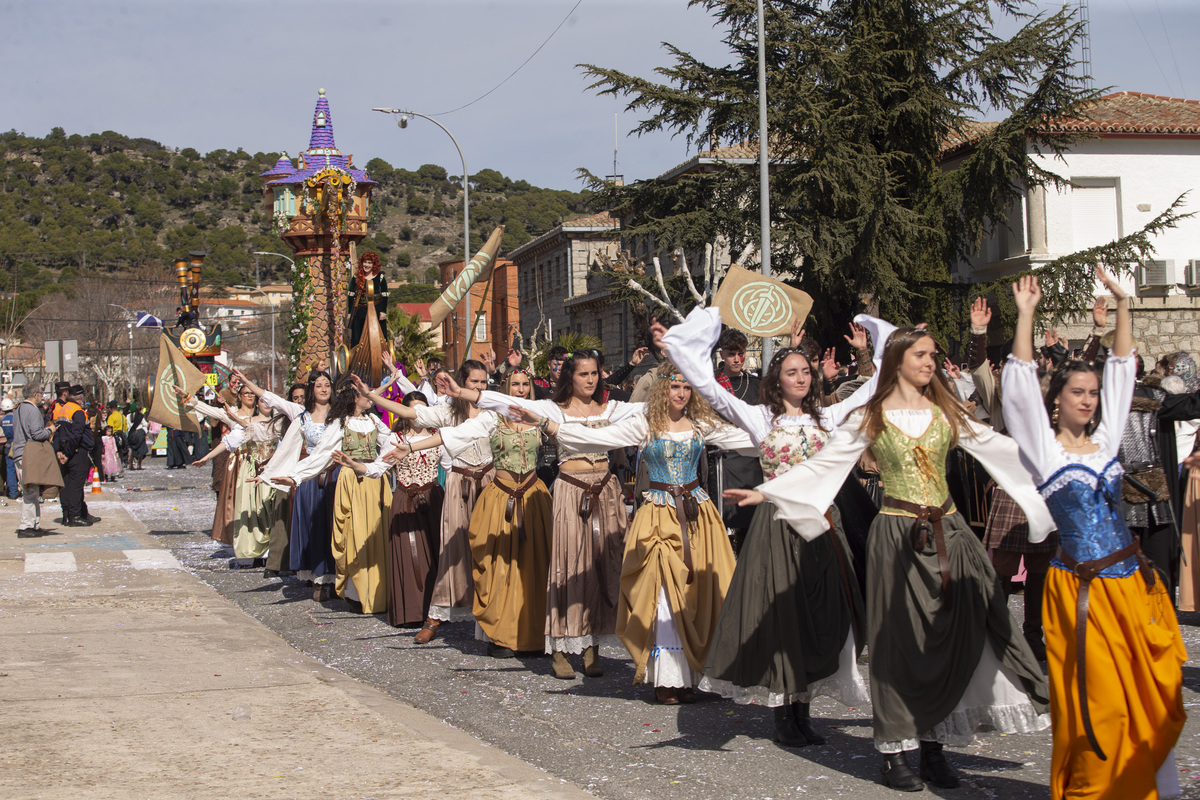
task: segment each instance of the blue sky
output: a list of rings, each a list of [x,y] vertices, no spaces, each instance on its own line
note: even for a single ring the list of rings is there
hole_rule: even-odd
[[[490,89],[531,54],[575,4],[575,0],[439,0],[213,1],[205,0],[0,0],[0,74],[6,75],[4,113],[0,126],[40,136],[59,125],[72,134],[112,130],[206,152],[216,148],[296,152],[304,147],[318,86],[328,91],[339,147],[361,165],[376,155],[407,169],[434,162],[457,174],[460,162],[449,138],[430,123],[416,119],[402,132],[391,119],[369,111],[374,106],[402,106],[432,115],[465,104]],[[523,70],[484,100],[440,119],[458,138],[472,173],[486,167],[546,187],[577,189],[576,167],[607,175],[612,169],[615,111],[619,133],[618,169],[629,180],[653,176],[690,157],[683,139],[625,136],[637,123],[617,99],[595,96],[575,63],[592,62],[645,76],[668,60],[659,43],[668,41],[709,61],[723,62],[725,52],[707,14],[681,0],[584,0],[565,25]],[[1190,0],[1092,0],[1093,69],[1097,85],[1200,99],[1200,3]]]

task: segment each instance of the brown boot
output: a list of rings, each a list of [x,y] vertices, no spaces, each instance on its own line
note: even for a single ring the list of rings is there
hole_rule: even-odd
[[[431,641],[436,635],[437,630],[440,625],[440,621],[428,617],[422,627],[414,637],[414,641],[419,644],[425,644]]]
[[[575,678],[575,673],[571,664],[564,653],[555,650],[552,654],[552,666],[555,677],[564,680],[570,680]]]
[[[317,602],[325,602],[331,599],[335,596],[334,585],[327,583],[313,584],[313,600]]]
[[[600,677],[604,675],[600,662],[599,649],[597,644],[584,649],[583,658],[584,674],[588,677]]]

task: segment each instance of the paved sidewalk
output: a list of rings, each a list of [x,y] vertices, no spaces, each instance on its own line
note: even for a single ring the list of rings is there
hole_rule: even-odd
[[[104,519],[90,528],[63,528],[52,521],[60,515],[57,500],[44,507],[49,533],[36,539],[17,539],[18,505],[0,508],[0,730],[0,798],[280,798],[289,797],[402,798],[468,797],[479,800],[522,800],[535,797],[584,798],[591,795],[305,656],[191,574],[108,494],[88,498],[91,511]]]

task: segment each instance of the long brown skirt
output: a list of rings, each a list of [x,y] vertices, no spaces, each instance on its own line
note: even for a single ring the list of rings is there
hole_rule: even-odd
[[[593,514],[584,520],[579,513],[583,490],[562,480],[555,482],[553,505],[553,531],[547,602],[546,635],[546,650],[573,653],[598,643],[597,637],[615,634],[624,540],[628,521],[619,481],[614,478],[608,480],[593,507]],[[610,474],[607,468],[569,473],[572,477],[590,483],[600,481]]]
[[[389,565],[388,576],[389,590],[388,623],[393,626],[422,622],[426,618],[436,576],[436,549],[444,498],[443,490],[435,481],[418,494],[410,495],[401,484],[393,493],[389,529]]]
[[[519,651],[541,651],[545,643],[546,590],[549,561],[552,498],[544,483],[537,479],[524,495],[522,512],[524,533],[518,529],[518,519],[515,507],[512,521],[506,519],[506,509],[510,496],[496,484],[501,481],[511,487],[512,483],[499,477],[482,491],[471,516],[470,537],[474,584],[473,614],[481,629],[495,645]]]
[[[690,579],[683,555],[683,540],[676,507],[645,502],[635,515],[626,544],[620,586],[621,592],[616,631],[635,663],[634,684],[644,682],[648,659],[655,644],[655,622],[660,589],[665,592],[686,659],[692,671],[702,671],[735,566],[735,560],[723,520],[711,502],[699,503],[699,517],[688,525],[692,567]]]
[[[234,544],[235,525],[237,518],[234,508],[241,458],[236,455],[226,455],[220,462],[217,473],[214,477],[214,483],[217,487],[217,502],[212,525],[211,536],[214,540],[230,546]]]
[[[472,620],[473,584],[471,572],[471,551],[469,535],[469,523],[478,495],[475,482],[455,472],[447,474],[440,528],[441,535],[437,563],[437,577],[431,599],[429,617],[450,622]],[[481,483],[485,488],[495,477],[495,469],[489,469]],[[468,486],[466,499],[461,495],[464,482]]]

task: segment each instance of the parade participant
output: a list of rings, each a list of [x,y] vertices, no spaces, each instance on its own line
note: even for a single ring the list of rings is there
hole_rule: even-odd
[[[551,396],[558,380],[561,368],[568,350],[560,345],[555,345],[549,349],[547,364],[547,374],[533,377],[534,388],[534,395],[536,399],[545,399]]]
[[[358,268],[348,288],[348,309],[351,321],[349,341],[349,347],[353,348],[360,340],[366,320],[367,302],[373,302],[378,318],[383,343],[388,341],[387,311],[389,292],[387,282],[381,271],[381,263],[378,255],[373,252],[366,252],[360,256]]]
[[[193,467],[202,467],[223,452],[229,454],[225,467],[226,475],[222,484],[222,495],[218,497],[218,515],[226,502],[230,512],[223,531],[230,539],[238,566],[259,566],[273,541],[277,547],[286,542],[284,514],[285,496],[274,489],[257,481],[257,476],[276,451],[283,425],[283,416],[272,414],[267,405],[256,402],[256,397],[248,385],[242,384],[238,394],[241,412],[249,412],[246,416],[207,404],[187,394],[177,386],[172,387],[185,406],[229,427],[229,433],[202,459],[193,462]],[[214,521],[213,538],[217,538],[217,523]]]
[[[472,511],[469,528],[474,590],[472,614],[489,644],[487,653],[494,657],[511,657],[517,652],[541,652],[545,642],[545,604],[551,530],[551,494],[536,474],[537,454],[543,440],[543,429],[504,418],[494,411],[484,411],[459,425],[441,428],[436,436],[408,443],[410,453],[443,444],[453,457],[482,439],[488,443],[496,472],[493,480],[480,494]],[[533,390],[529,372],[517,367],[504,379],[503,390],[513,398],[528,399]],[[453,399],[462,395],[460,387],[448,380],[448,393]]]
[[[472,512],[479,495],[495,475],[487,441],[477,440],[452,459],[451,471],[446,480],[437,562],[438,570],[427,619],[413,641],[424,645],[434,638],[440,625],[445,622],[473,621],[472,604],[471,554],[468,528]],[[429,407],[408,407],[387,400],[374,390],[367,395],[377,405],[426,429],[439,429],[453,427],[479,415],[479,409],[461,398]],[[467,360],[458,369],[458,384],[481,390],[487,383],[486,369],[479,361]],[[362,391],[368,391],[362,381],[353,375],[354,384]]]
[[[393,493],[390,519],[388,527],[389,557],[388,579],[389,589],[388,623],[394,627],[419,623],[427,618],[437,574],[437,555],[445,493],[437,481],[440,452],[412,452],[411,443],[428,437],[429,432],[403,417],[396,416],[392,428],[399,442],[387,459],[395,463],[396,487]],[[428,406],[423,392],[413,391],[402,396],[401,404],[410,407]]]
[[[122,471],[115,435],[112,427],[106,425],[102,436],[103,446],[103,465],[104,481],[113,482],[121,475]]]
[[[716,381],[723,389],[747,404],[756,405],[759,401],[760,379],[745,370],[747,338],[743,332],[733,328],[727,328],[720,333],[716,348],[721,361]],[[757,457],[740,456],[732,453],[716,453],[709,483],[717,493],[726,488],[753,488],[762,482],[763,474]],[[736,550],[740,553],[754,510],[740,507],[732,503],[723,509],[723,518],[736,543]],[[693,388],[699,387],[693,382]]]
[[[333,500],[339,467],[303,482],[291,493],[286,485],[275,483],[276,477],[290,474],[305,455],[315,449],[326,428],[333,383],[328,373],[316,370],[310,371],[307,386],[294,386],[289,391],[289,400],[263,390],[235,369],[232,373],[268,407],[284,415],[290,423],[274,455],[259,476],[269,485],[289,494],[291,502],[287,517],[287,541],[272,543],[266,569],[266,578],[286,569],[312,582],[314,601],[323,602],[333,596],[334,566],[331,545],[331,524],[333,516]]]
[[[722,520],[698,479],[698,468],[707,442],[725,449],[754,449],[746,434],[722,422],[706,401],[689,384],[668,360],[657,367],[645,414],[627,416],[618,423],[598,428],[575,422],[557,423],[526,409],[523,416],[548,430],[569,453],[598,452],[629,446],[639,447],[641,460],[648,465],[649,481],[646,500],[635,514],[625,544],[615,631],[634,660],[634,683],[648,682],[655,686],[655,698],[664,705],[696,701],[695,692],[735,565],[733,551]]]
[[[380,458],[393,448],[394,435],[371,410],[371,400],[351,383],[343,380],[334,387],[325,429],[315,448],[286,475],[275,478],[276,483],[295,486],[315,477],[336,464],[340,465],[334,497],[331,545],[336,569],[335,590],[354,611],[368,615],[387,611],[388,599],[385,509],[391,506],[391,489],[384,477],[390,465]]]
[[[62,471],[63,483],[61,498],[64,525],[69,527],[88,526],[101,520],[88,512],[83,496],[91,459],[91,452],[95,444],[91,428],[82,405],[84,391],[82,385],[70,386],[68,396],[55,412],[55,431],[52,442]]]
[[[583,654],[584,675],[595,678],[604,674],[599,655],[601,638],[615,633],[623,545],[628,522],[621,487],[609,469],[606,453],[573,453],[559,447],[559,473],[553,489],[553,532],[548,587],[545,650],[552,654],[555,677],[573,679],[575,672],[566,654]],[[645,405],[604,400],[604,388],[600,378],[604,356],[594,349],[565,353],[552,397],[544,400],[525,400],[494,392],[465,390],[458,396],[476,400],[482,408],[507,416],[515,404],[558,423],[572,420],[598,429],[632,415],[644,414]]]
[[[222,446],[223,442],[211,449],[204,458],[193,462],[192,467],[201,467],[216,459],[221,459],[221,468],[214,477],[217,499],[211,531],[211,539],[233,547],[237,519],[234,507],[238,489],[238,466],[227,453],[232,453],[235,448]],[[236,409],[221,409],[220,417],[209,417],[218,423],[223,423],[223,417],[230,417],[230,430],[245,426],[255,414],[257,406],[256,396],[250,388],[239,384],[236,394],[238,405]],[[142,461],[148,452],[148,447],[153,438],[148,428],[141,438],[140,448],[133,433],[130,438],[131,452],[131,469],[142,469]],[[132,467],[132,462],[136,457],[137,467]],[[135,433],[141,426],[134,425]]]
[[[1019,460],[1016,444],[971,419],[938,366],[934,339],[920,328],[901,328],[888,337],[874,394],[864,407],[852,413],[820,452],[754,491],[730,490],[726,495],[747,504],[769,499],[777,505],[777,516],[810,542],[829,528],[825,512],[861,454],[870,448],[878,463],[886,493],[881,511],[871,525],[867,547],[867,628],[875,746],[885,755],[881,771],[885,784],[897,790],[919,791],[924,779],[943,789],[959,786],[959,778],[944,756],[943,744],[968,744],[978,726],[988,724],[1002,733],[1038,731],[1049,727],[1046,680],[1013,620],[1002,589],[980,541],[953,506],[945,476],[946,453],[956,444],[975,457],[1027,512],[1032,540],[1041,540],[1053,526],[1048,510]],[[920,746],[920,777],[911,770],[904,753]]]
[[[134,411],[130,417],[130,429],[127,437],[128,463],[130,471],[139,471],[143,469],[143,462],[148,453],[146,430],[147,426],[143,411],[139,409]]]
[[[775,708],[775,741],[794,747],[825,743],[810,723],[810,703],[815,696],[828,695],[849,707],[863,706],[869,698],[855,659],[866,641],[863,602],[837,506],[830,505],[831,533],[808,542],[775,516],[773,504],[763,504],[755,510],[709,655],[702,687],[744,703],[755,702]],[[774,355],[758,389],[762,404],[745,402],[713,379],[708,354],[721,331],[720,311],[715,309],[695,309],[684,323],[667,330],[657,321],[652,328],[656,343],[666,347],[696,391],[711,402],[717,412],[746,431],[759,450],[762,474],[773,479],[821,451],[846,417],[868,400],[875,388],[874,377],[844,402],[826,407],[820,406],[818,348],[783,349]],[[851,344],[857,349],[866,349],[868,324],[880,358],[893,325],[861,315],[852,326]]]
[[[1052,798],[1145,798],[1177,796],[1180,790],[1172,752],[1186,720],[1181,691],[1183,663],[1187,656],[1164,582],[1146,561],[1121,512],[1122,465],[1116,460],[1130,410],[1136,374],[1129,297],[1114,279],[1098,267],[1097,278],[1116,300],[1116,335],[1101,378],[1094,367],[1083,362],[1066,362],[1054,375],[1043,400],[1032,352],[1033,317],[1042,295],[1035,276],[1022,277],[1012,288],[1019,314],[1011,358],[1002,375],[1006,422],[1059,527],[1061,545],[1046,579],[1044,613],[1054,736],[1050,784]]]

